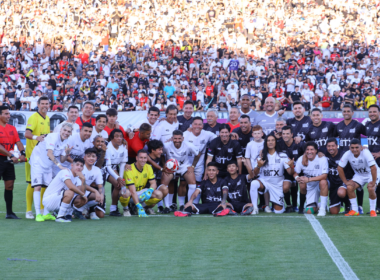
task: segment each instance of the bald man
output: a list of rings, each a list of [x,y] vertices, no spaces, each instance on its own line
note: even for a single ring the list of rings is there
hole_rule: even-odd
[[[255,121],[255,125],[259,125],[263,128],[263,132],[267,135],[269,135],[276,127],[276,120],[280,117],[286,119],[284,115],[283,116],[284,112],[285,111],[281,110],[277,112],[275,110],[275,99],[272,97],[267,97],[264,104],[265,110],[265,112],[258,116]]]

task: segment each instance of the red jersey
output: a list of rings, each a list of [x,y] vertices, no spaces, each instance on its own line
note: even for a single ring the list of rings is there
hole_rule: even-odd
[[[59,63],[60,71],[62,71],[66,69],[68,65],[68,61],[63,61],[62,59]]]
[[[323,96],[322,98],[322,106],[323,108],[327,108],[331,106],[332,105],[328,102],[323,102],[324,101],[330,101],[330,97]]]
[[[119,125],[119,129],[122,131],[124,139],[126,139],[128,142],[128,138],[125,131],[121,125]],[[109,136],[110,134],[114,129],[111,129],[111,128],[107,126],[103,129],[108,133]]]
[[[77,57],[79,57],[83,65],[85,62],[89,63],[89,55],[86,53],[82,53]]]
[[[126,139],[128,143],[128,157],[131,158],[135,158],[137,154],[138,151],[144,148],[145,144],[149,141],[149,139],[141,140],[139,137],[139,132],[137,132],[133,135],[135,136],[131,139],[130,140],[128,136],[127,139]]]
[[[211,96],[212,91],[213,93],[214,87],[215,86],[209,86],[207,87],[206,88],[206,94],[207,96]]]
[[[14,149],[14,145],[18,142],[20,141],[20,139],[17,131],[15,127],[11,125],[7,124],[6,125],[5,127],[4,127],[0,125],[0,143],[8,152]],[[5,155],[0,153],[0,156],[7,156]]]
[[[236,125],[232,125],[229,121],[227,124],[229,125],[231,129],[230,132],[231,132],[236,128],[240,127],[240,123],[239,121]]]
[[[185,100],[186,100],[184,96],[177,96],[176,101],[177,99],[177,103],[180,107],[182,110]]]
[[[143,107],[145,103],[149,102],[148,101],[148,97],[142,97],[138,100],[140,100],[140,106]]]
[[[96,123],[96,119],[92,117],[89,120],[85,121],[81,118],[83,117],[78,117],[76,121],[77,125],[78,124],[80,128],[81,129],[84,123],[89,123],[93,126],[95,126]]]

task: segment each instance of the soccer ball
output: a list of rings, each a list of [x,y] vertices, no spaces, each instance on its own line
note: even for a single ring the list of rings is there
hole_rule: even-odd
[[[13,157],[19,158],[21,155],[19,151],[17,150],[13,150],[9,151],[9,152],[15,156]],[[11,160],[11,158],[9,157],[6,159]]]
[[[177,160],[175,159],[169,159],[166,163],[166,168],[169,170],[174,172],[178,170],[179,166],[179,164]]]

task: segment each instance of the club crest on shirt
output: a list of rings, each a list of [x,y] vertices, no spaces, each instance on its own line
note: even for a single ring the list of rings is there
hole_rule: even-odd
[[[306,123],[301,126],[303,127],[308,127],[308,123]]]
[[[233,148],[228,148],[228,152],[232,153],[233,152]]]
[[[363,163],[363,160],[359,159],[359,163]]]
[[[276,163],[280,163],[282,161],[280,159],[276,159],[275,162]]]
[[[355,127],[354,129],[350,129],[349,132],[351,133],[355,133]]]
[[[314,165],[316,166],[313,168],[318,169],[320,168],[319,165]]]
[[[328,132],[328,128],[326,128],[328,127],[324,128],[323,127],[322,132]]]
[[[374,127],[374,132],[378,132],[379,130],[379,128],[377,126],[375,129]]]
[[[221,188],[219,187],[218,186],[217,191],[221,191]]]

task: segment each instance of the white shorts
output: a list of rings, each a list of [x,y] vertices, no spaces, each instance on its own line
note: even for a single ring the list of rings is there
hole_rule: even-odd
[[[49,195],[49,196],[44,195],[43,198],[42,202],[44,206],[49,212],[53,212],[59,210],[63,196],[64,192],[64,190],[61,191],[61,192]]]
[[[43,169],[39,166],[33,165],[31,167],[31,186],[34,187],[39,186],[48,187],[48,186],[52,180],[52,169]]]
[[[196,166],[194,170],[196,181],[197,182],[201,182],[203,179],[204,169],[203,165],[199,166]]]
[[[307,188],[306,201],[306,205],[307,207],[315,203],[317,206],[318,204],[320,194],[319,181],[316,181],[314,182],[307,183]]]
[[[262,179],[258,178],[259,181],[264,185],[265,189],[264,193],[267,192],[269,192],[270,198],[270,202],[274,203],[281,206],[284,206],[284,196],[282,182],[280,186],[279,184],[278,186],[270,183]]]
[[[367,177],[363,176],[360,175],[356,173],[351,180],[357,183],[360,187],[359,189],[361,189],[365,186],[364,185],[372,181],[372,177],[371,175]],[[379,184],[380,178],[379,179],[380,174],[378,172],[377,176],[376,187]]]
[[[178,176],[182,176],[188,171],[188,167],[190,167],[190,165],[181,165],[177,171],[176,172],[175,174],[178,178]]]

